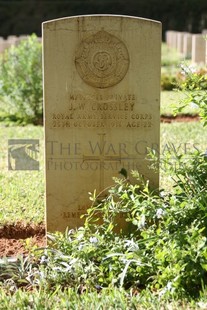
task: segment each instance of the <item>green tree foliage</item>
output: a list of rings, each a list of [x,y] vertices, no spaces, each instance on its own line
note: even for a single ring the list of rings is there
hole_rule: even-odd
[[[41,57],[41,44],[35,34],[33,34],[26,39],[21,41],[17,46],[13,46],[6,50],[0,59],[0,96],[3,103],[4,110],[4,114],[14,118],[24,123],[32,123],[37,124],[42,122],[43,107],[42,106],[43,97],[42,92],[42,80]]]

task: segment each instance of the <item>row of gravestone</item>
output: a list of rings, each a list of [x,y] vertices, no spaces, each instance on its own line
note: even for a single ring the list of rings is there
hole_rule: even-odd
[[[5,40],[3,37],[0,37],[0,53],[2,53],[7,49],[12,46],[17,46],[22,40],[27,39],[28,36],[27,35],[23,35],[19,36],[11,35],[12,36],[8,36]],[[41,41],[41,38],[38,39]]]
[[[185,32],[171,31],[172,30],[166,31],[166,40],[167,46],[168,46],[175,49],[180,53],[186,58],[192,60],[192,63],[199,64],[203,64],[207,63],[207,43],[206,39],[207,31],[206,29],[199,34],[193,34]]]

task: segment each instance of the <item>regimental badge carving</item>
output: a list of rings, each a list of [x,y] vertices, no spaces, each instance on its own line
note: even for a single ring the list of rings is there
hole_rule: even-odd
[[[94,87],[101,88],[106,88],[115,85],[121,81],[127,73],[129,65],[129,56],[128,51],[125,45],[121,40],[114,36],[103,30],[91,36],[82,41],[78,47],[76,51],[75,60],[76,67],[79,74],[82,79],[88,84]]]

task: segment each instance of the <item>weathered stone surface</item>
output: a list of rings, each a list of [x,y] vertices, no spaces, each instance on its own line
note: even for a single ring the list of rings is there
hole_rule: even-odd
[[[147,179],[154,188],[159,186],[159,174],[149,168],[150,161],[146,159],[148,148],[154,149],[159,153],[159,138],[160,116],[159,112],[160,90],[160,60],[161,38],[161,24],[155,21],[132,17],[99,15],[92,16],[81,16],[61,19],[43,23],[44,67],[45,146],[47,225],[47,231],[64,231],[67,226],[71,228],[79,226],[84,222],[80,219],[80,214],[85,214],[90,204],[88,192],[96,191],[102,196],[107,194],[106,188],[113,184],[112,176],[120,177],[120,170],[125,171],[131,181],[130,170],[138,170]]]

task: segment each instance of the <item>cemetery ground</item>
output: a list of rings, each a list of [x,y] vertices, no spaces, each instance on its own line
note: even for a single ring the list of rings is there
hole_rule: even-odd
[[[58,264],[54,267],[60,271],[50,275],[46,281],[47,285],[36,279],[39,270],[34,266],[38,263],[43,265],[47,260],[47,253],[43,250],[37,250],[45,247],[44,210],[44,188],[43,157],[43,128],[39,126],[28,125],[23,127],[19,126],[6,126],[1,122],[0,138],[2,142],[0,151],[1,163],[0,187],[1,191],[0,234],[1,238],[0,245],[1,256],[20,257],[18,269],[10,264],[8,270],[1,269],[4,280],[0,294],[0,309],[8,309],[12,307],[16,309],[57,309],[57,304],[59,309],[134,309],[187,309],[206,306],[205,293],[201,294],[200,300],[195,301],[187,296],[182,297],[182,293],[169,298],[163,293],[164,298],[154,290],[154,294],[148,290],[143,294],[140,288],[133,288],[126,290],[124,285],[120,288],[103,287],[100,282],[94,287],[87,278],[88,276],[83,274],[83,279],[79,282],[74,272],[74,278],[68,279],[66,275],[71,266],[66,266],[68,241],[59,235],[53,246],[56,250],[54,261]],[[176,122],[167,123],[161,123],[161,157],[171,149],[174,155],[183,154],[187,155],[196,150],[202,151],[206,146],[206,140],[203,131],[203,126],[199,121]],[[7,171],[7,139],[26,137],[40,139],[40,171]],[[173,192],[173,184],[172,175],[166,173],[164,165],[161,171],[161,186],[165,191]],[[92,247],[96,246],[96,240],[100,234],[89,234],[87,238]],[[80,230],[76,237],[79,242],[73,245],[75,251],[81,239],[82,232]],[[80,262],[83,266],[78,265],[74,268],[84,270],[84,256]],[[93,252],[92,248],[84,254],[90,259]],[[164,114],[169,115],[172,111],[170,106],[165,110]],[[105,235],[106,240],[111,235],[109,230]],[[31,262],[27,261],[29,252],[32,257]],[[96,270],[91,266],[93,277]],[[121,268],[120,261],[115,268]],[[111,276],[115,276],[115,272],[111,270]],[[112,252],[109,256],[114,254],[114,263],[116,255]],[[65,286],[65,291],[60,287]],[[187,111],[187,115],[192,112]],[[86,273],[90,274],[89,269]],[[77,259],[73,257],[73,261]]]
[[[207,259],[206,242],[206,228],[207,224],[206,207],[206,191],[207,163],[203,155],[206,149],[206,139],[205,128],[197,118],[198,111],[193,105],[186,107],[182,121],[175,121],[172,116],[171,102],[177,103],[180,93],[162,91],[161,115],[165,117],[161,125],[160,171],[161,180],[159,193],[151,192],[146,183],[140,188],[136,185],[129,184],[124,177],[114,180],[107,199],[100,205],[96,203],[96,198],[91,194],[91,205],[83,227],[74,231],[67,231],[63,234],[49,235],[49,247],[45,247],[44,209],[43,128],[35,125],[17,126],[12,123],[10,118],[0,123],[1,128],[0,133],[1,144],[0,149],[0,224],[0,235],[2,244],[0,244],[0,309],[154,309],[207,309],[206,282]],[[8,171],[8,139],[28,138],[40,140],[40,171]],[[121,232],[115,233],[116,216],[123,212],[131,229],[128,233]],[[173,53],[162,60],[169,74],[169,67],[177,63],[178,57]],[[173,80],[163,77],[163,82],[171,88]],[[101,215],[104,225],[97,225],[96,220]],[[4,254],[10,258],[4,259]]]

